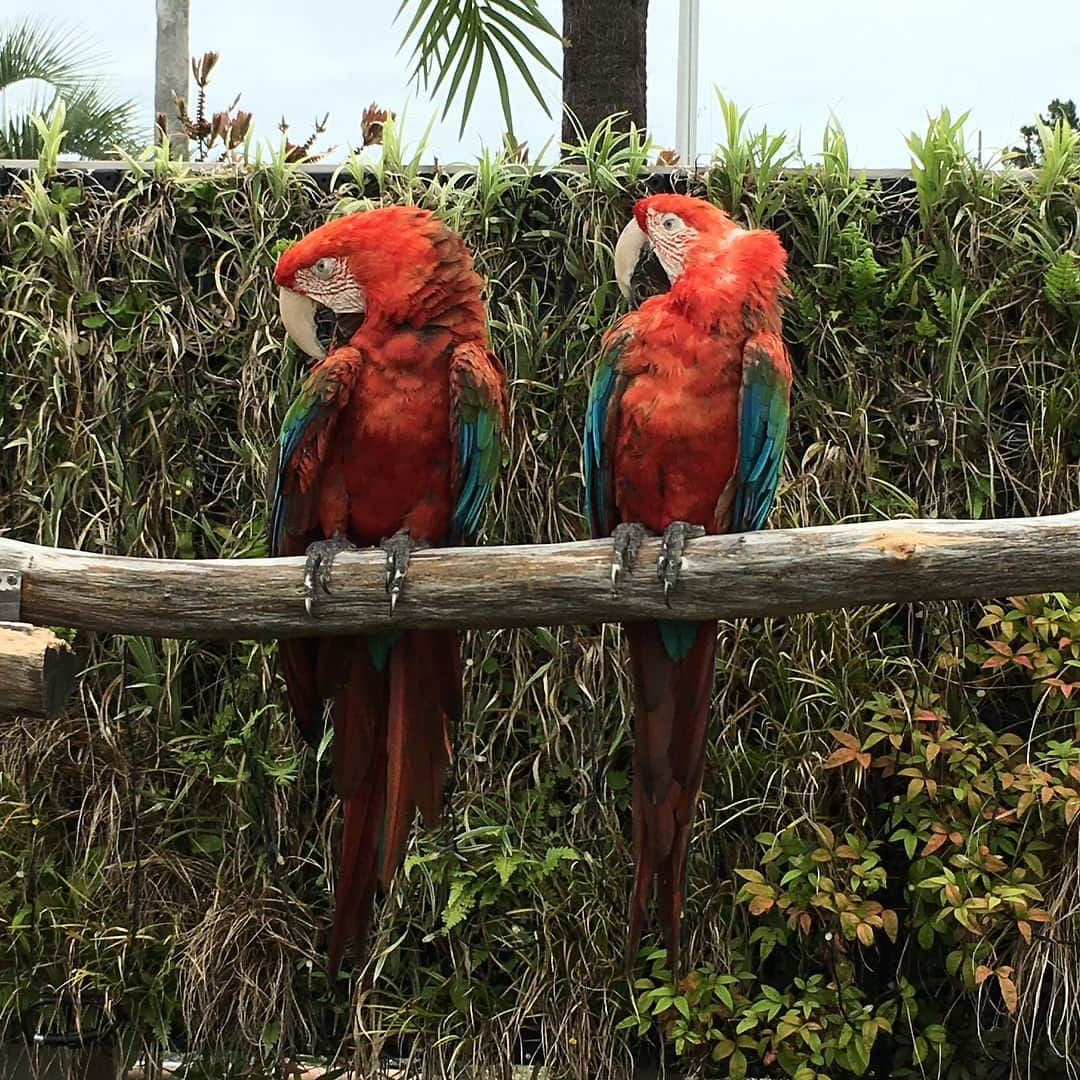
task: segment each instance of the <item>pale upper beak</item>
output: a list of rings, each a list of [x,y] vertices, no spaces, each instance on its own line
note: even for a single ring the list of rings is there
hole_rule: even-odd
[[[319,341],[316,332],[315,316],[317,308],[316,302],[306,296],[282,286],[279,290],[279,308],[283,324],[289,336],[304,353],[318,361],[326,357],[326,350]]]
[[[638,225],[635,219],[631,219],[622,232],[616,245],[614,253],[614,264],[617,284],[624,297],[634,309],[648,297],[667,291],[671,286],[671,282],[660,263],[646,234]]]
[[[644,248],[649,245],[647,234],[639,227],[636,220],[632,218],[624,228],[617,242],[614,252],[614,262],[616,281],[625,299],[631,300],[632,294],[631,277]]]

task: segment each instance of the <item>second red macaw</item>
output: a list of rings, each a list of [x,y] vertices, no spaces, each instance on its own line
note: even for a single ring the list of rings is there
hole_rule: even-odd
[[[450,753],[450,732],[461,711],[461,673],[456,632],[408,630],[341,637],[319,637],[317,604],[320,590],[328,590],[334,554],[357,545],[381,545],[387,553],[387,591],[394,610],[411,552],[417,546],[463,542],[474,536],[498,469],[506,410],[504,371],[488,349],[481,279],[462,240],[426,209],[393,206],[352,214],[315,229],[282,254],[275,269],[285,327],[299,346],[317,360],[283,422],[271,523],[272,555],[308,554],[305,583],[312,636],[280,642],[280,656],[291,706],[304,737],[317,746],[323,731],[324,698],[332,702],[334,783],[345,813],[336,908],[329,949],[331,969],[335,971],[348,941],[364,942],[378,880],[386,883],[399,862],[417,808],[429,825],[439,816]],[[327,307],[336,317],[339,339],[327,355],[315,333],[315,306]]]
[[[614,534],[612,584],[631,570],[645,532],[663,534],[657,574],[666,597],[675,588],[686,542],[694,536],[761,529],[770,510],[781,471],[788,426],[791,367],[781,335],[781,296],[784,291],[786,254],[775,232],[740,228],[721,210],[704,201],[680,195],[658,195],[640,200],[615,249],[616,280],[634,308],[607,333],[591,390],[584,439],[584,466],[588,512],[594,536]],[[716,622],[666,621],[626,625],[636,700],[633,805],[636,869],[629,916],[628,963],[633,961],[653,890],[672,968],[677,968],[690,830],[703,775],[716,646]]]

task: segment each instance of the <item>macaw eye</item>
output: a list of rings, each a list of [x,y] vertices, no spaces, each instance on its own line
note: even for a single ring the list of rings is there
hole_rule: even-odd
[[[329,257],[322,257],[312,265],[312,271],[316,277],[322,280],[328,280],[333,274],[336,267],[336,260]]]
[[[672,233],[683,227],[683,224],[680,218],[674,214],[666,214],[661,219],[660,223],[662,228],[665,232]]]

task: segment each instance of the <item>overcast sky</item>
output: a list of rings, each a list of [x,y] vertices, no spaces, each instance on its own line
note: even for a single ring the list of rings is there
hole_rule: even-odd
[[[723,133],[714,87],[751,111],[752,126],[787,132],[809,156],[817,152],[831,111],[848,134],[852,164],[864,167],[905,167],[908,163],[905,134],[925,128],[926,114],[947,105],[955,115],[969,109],[971,146],[981,128],[985,153],[1017,141],[1017,128],[1055,96],[1080,98],[1080,3],[1068,0],[908,0],[898,5],[865,0],[755,0],[702,0],[698,148],[704,159]],[[405,114],[405,138],[419,139],[437,107],[409,86],[406,55],[397,53],[402,26],[392,23],[399,0],[305,3],[294,0],[191,0],[191,53],[216,50],[222,55],[210,85],[210,107],[219,110],[241,93],[241,107],[253,112],[258,134],[276,138],[276,124],[284,113],[297,142],[308,135],[313,118],[329,111],[330,125],[319,146],[357,144],[361,111],[371,100]],[[138,101],[149,125],[152,116],[155,0],[5,0],[4,17],[30,14],[83,28],[110,59],[115,90]],[[673,145],[678,0],[651,0],[649,22],[648,101],[650,130],[658,145]],[[467,160],[500,141],[501,115],[494,85],[482,86],[465,137],[459,140],[456,115],[434,128],[430,146],[442,162]],[[558,132],[559,81],[548,75],[537,77],[554,111],[550,120],[522,88],[515,95],[515,128],[535,153]],[[543,9],[558,27],[561,17],[559,0],[542,0]],[[561,64],[555,46],[550,51],[557,70]]]

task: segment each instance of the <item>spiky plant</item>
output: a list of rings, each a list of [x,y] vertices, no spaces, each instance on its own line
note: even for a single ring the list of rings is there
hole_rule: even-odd
[[[64,152],[97,159],[116,156],[117,148],[132,149],[136,142],[135,102],[114,99],[107,91],[101,78],[102,58],[88,48],[82,31],[29,18],[0,25],[0,159],[37,159],[43,139],[32,117],[52,114],[61,98],[66,106]]]

